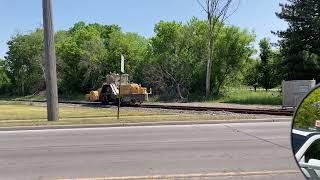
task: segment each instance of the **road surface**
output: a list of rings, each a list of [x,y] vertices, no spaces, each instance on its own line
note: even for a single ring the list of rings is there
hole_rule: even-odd
[[[303,179],[294,161],[289,144],[289,123],[283,122],[279,123],[254,123],[207,125],[168,126],[146,127],[104,128],[53,130],[19,131],[0,132],[0,179],[56,179],[95,178],[127,176],[126,178],[150,179],[152,176],[171,179],[220,179],[233,180],[237,179],[252,180],[267,180],[271,179],[296,180]]]

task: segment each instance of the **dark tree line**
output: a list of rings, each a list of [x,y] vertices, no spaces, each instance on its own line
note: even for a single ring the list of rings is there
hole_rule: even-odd
[[[256,90],[257,87],[261,87],[263,88],[267,91],[280,85],[283,77],[282,78],[281,63],[280,65],[281,59],[281,55],[275,50],[273,50],[269,39],[264,38],[259,42],[260,52],[259,59],[251,64],[250,66],[249,64],[250,70],[245,78],[247,85],[254,86]]]
[[[192,95],[204,95],[206,83],[207,45],[207,21],[199,20],[195,18],[184,24],[177,22],[161,22],[156,25],[154,37],[147,39],[135,33],[125,33],[116,25],[86,24],[82,22],[77,23],[67,31],[57,31],[56,36],[56,46],[59,94],[85,93],[100,86],[105,80],[107,74],[111,72],[119,72],[120,66],[120,55],[123,54],[126,58],[126,69],[132,80],[145,86],[153,88],[155,93],[168,98],[185,99]],[[18,34],[8,41],[8,51],[0,71],[2,75],[0,86],[1,93],[9,93],[17,95],[26,95],[38,93],[45,90],[43,59],[43,32],[40,28],[28,34]],[[242,72],[254,51],[253,44],[256,37],[249,32],[233,26],[227,26],[221,25],[221,29],[216,36],[214,53],[212,55],[215,65],[212,69],[211,85],[217,94],[227,85],[231,82],[242,82],[244,76]]]
[[[260,42],[260,52],[261,52],[259,60],[256,64],[254,70],[248,74],[247,81],[248,85],[259,85],[267,90],[280,84],[282,80],[307,80],[316,79],[319,83],[320,79],[320,4],[320,0],[289,0],[284,4],[280,4],[281,12],[276,13],[277,17],[287,22],[289,27],[283,31],[272,32],[277,35],[278,35],[280,39],[278,45],[279,50],[273,51],[271,48],[270,43],[265,39]]]
[[[279,4],[282,8],[281,12],[276,14],[279,18],[287,22],[289,26],[288,30],[275,32],[281,39],[279,43],[281,51],[281,55],[283,56],[282,63],[284,78],[288,80],[307,79],[315,79],[319,82],[320,78],[320,27],[320,0],[288,0],[287,4]]]
[[[211,67],[210,76],[210,94],[218,95],[224,92],[225,87],[244,84],[257,87],[262,87],[267,90],[280,85],[282,80],[313,79],[320,80],[319,74],[320,70],[320,39],[319,0],[288,0],[287,4],[281,4],[282,10],[276,15],[289,23],[288,30],[275,32],[280,38],[278,49],[273,47],[267,38],[259,42],[260,50],[259,57],[253,59],[255,37],[252,33],[234,26],[224,25],[222,21],[216,21],[219,30],[214,32],[214,46],[209,47],[208,38],[210,24],[208,20],[201,20],[194,18],[186,23],[162,21],[155,25],[155,35],[148,39],[136,33],[124,33],[118,25],[86,24],[82,22],[77,23],[68,30],[56,32],[56,44],[58,79],[59,94],[86,93],[93,89],[97,89],[105,80],[107,74],[111,72],[119,72],[120,66],[120,55],[123,54],[126,58],[126,69],[132,81],[139,83],[147,87],[152,87],[154,93],[166,98],[187,99],[194,96],[204,97],[207,92],[208,58],[215,65]],[[8,41],[8,51],[4,60],[0,60],[0,94],[23,95],[34,94],[45,90],[43,60],[43,29],[37,29],[27,34],[17,34]],[[209,57],[208,48],[212,52]]]

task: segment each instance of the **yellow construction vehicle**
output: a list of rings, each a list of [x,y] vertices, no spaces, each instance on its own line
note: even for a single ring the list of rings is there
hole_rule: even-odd
[[[102,85],[102,87],[95,91],[91,91],[90,93],[86,95],[86,99],[89,101],[94,102],[100,102],[104,104],[111,104],[118,103],[120,97],[120,99],[122,104],[140,104],[145,101],[148,101],[148,95],[151,94],[151,89],[149,94],[147,91],[147,88],[141,86],[141,85],[134,83],[130,83],[129,80],[129,75],[127,74],[123,74],[122,73],[121,78],[119,74],[113,74],[115,73],[108,75],[107,78],[106,82]],[[121,84],[120,82],[121,79]]]

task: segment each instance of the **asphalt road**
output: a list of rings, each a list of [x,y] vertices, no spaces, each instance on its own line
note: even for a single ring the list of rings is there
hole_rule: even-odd
[[[0,132],[0,179],[48,179],[114,177],[124,176],[149,179],[156,175],[170,175],[162,178],[175,179],[220,179],[233,180],[237,179],[252,180],[267,180],[271,179],[294,180],[299,180],[303,179],[294,161],[289,144],[289,123],[254,123],[207,125],[173,126],[141,127],[109,128],[81,129],[53,130],[19,131]]]

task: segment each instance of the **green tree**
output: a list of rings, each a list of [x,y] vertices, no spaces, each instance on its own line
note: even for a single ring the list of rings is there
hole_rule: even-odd
[[[136,33],[127,33],[116,31],[110,34],[110,39],[107,47],[109,52],[108,59],[109,64],[112,65],[111,71],[120,73],[120,60],[121,54],[125,56],[125,69],[126,73],[130,74],[130,78],[135,82],[142,83],[142,79],[141,77],[144,70],[144,63],[148,46],[148,40],[141,36]]]
[[[205,68],[207,64],[205,60],[207,56],[206,50],[207,48],[207,36],[206,21],[198,20],[194,18],[186,24],[174,22],[161,22],[155,26],[155,31],[156,35],[151,39],[150,48],[150,56],[152,67],[148,68],[150,73],[145,77],[149,77],[147,81],[153,83],[153,87],[163,93],[176,98],[183,99],[194,93],[199,94],[206,87],[205,78],[206,73]],[[236,82],[242,71],[245,66],[246,62],[250,57],[254,51],[252,43],[254,42],[255,36],[244,30],[235,27],[223,26],[217,35],[213,57],[215,66],[212,69],[211,88],[216,90],[211,94],[218,95],[223,87],[229,83]]]
[[[106,32],[113,33],[108,31],[113,28],[96,24],[91,24],[87,25],[83,22],[79,22],[67,31],[67,34],[64,40],[57,44],[58,73],[59,79],[59,83],[60,91],[69,94],[75,92],[79,92],[83,93],[89,90],[94,89],[100,86],[105,79],[108,70],[107,63],[107,59],[108,51],[106,47],[106,42],[110,40],[104,38],[109,38],[109,34]]]
[[[76,92],[83,92],[90,87],[95,85],[94,83],[98,78],[101,73],[100,71],[99,64],[102,59],[106,54],[104,46],[103,41],[100,37],[99,31],[93,28],[84,28],[72,33],[65,41],[60,44],[57,44],[57,52],[59,61],[58,66],[58,70],[61,77],[61,81],[60,88],[63,92],[67,93]]]
[[[191,75],[192,80],[190,81],[191,85],[189,89],[191,96],[205,96],[204,91],[203,91],[206,87],[206,72],[207,62],[206,60],[208,55],[207,48],[208,44],[207,43],[207,30],[208,32],[207,25],[208,27],[207,21],[200,20],[196,18],[192,18],[188,23],[184,25],[184,40],[187,46],[186,48],[189,53],[190,59],[192,70],[187,72],[187,73]]]
[[[319,72],[320,70],[320,33],[319,29],[320,23],[319,13],[320,1],[318,0],[288,0],[287,4],[279,4],[282,8],[281,12],[276,14],[279,18],[285,20],[289,26],[287,30],[283,31],[278,31],[277,34],[281,39],[279,43],[281,47],[281,53],[284,57],[282,63],[283,68],[285,68],[285,75],[287,80],[311,79],[316,78],[314,79],[320,80]]]
[[[253,47],[253,43],[255,40],[255,36],[246,30],[241,30],[240,28],[232,26],[226,26],[222,28],[222,29],[217,38],[215,49],[214,57],[215,61],[214,62],[215,66],[213,68],[213,95],[219,95],[222,88],[226,85],[234,85],[236,81],[241,81],[243,77],[243,69],[246,69],[247,62],[255,51]]]
[[[152,68],[148,75],[150,84],[156,85],[158,89],[170,97],[177,97],[183,100],[188,93],[188,90],[191,80],[192,69],[190,69],[190,63],[187,63],[189,59],[185,44],[183,41],[183,26],[181,23],[173,22],[165,22],[161,21],[160,23],[156,25],[155,30],[156,35],[151,40],[150,54],[149,56],[151,61],[149,67]]]
[[[143,61],[146,53],[147,45],[147,40],[135,33],[123,33],[119,27],[115,25],[86,24],[83,22],[79,22],[68,30],[66,38],[60,43],[57,44],[58,64],[58,70],[60,82],[60,91],[67,93],[79,92],[83,93],[96,88],[100,87],[105,80],[107,74],[111,72],[119,72],[120,68],[120,57],[122,53],[126,58],[126,72],[129,73],[134,80],[139,80],[139,73],[141,73],[143,68],[139,67]]]
[[[199,86],[195,89],[191,87],[201,84],[203,88],[205,83],[197,78],[205,79],[205,72],[204,70],[205,64],[202,60],[206,58],[206,22],[193,19],[185,25],[181,23],[175,22],[161,22],[156,25],[155,30],[156,35],[152,38],[151,38],[149,55],[150,63],[148,67],[149,70],[147,75],[143,75],[148,79],[146,81],[150,83],[150,86],[157,90],[164,96],[168,98],[176,98],[182,100],[186,99],[190,94],[192,92],[204,92]]]
[[[11,85],[11,79],[9,78],[7,73],[8,73],[5,68],[5,65],[4,60],[0,59],[0,95],[2,94],[9,93],[9,89]]]
[[[37,91],[45,89],[44,71],[43,60],[43,32],[41,29],[37,29],[37,30],[28,35],[18,34],[8,41],[8,45],[9,51],[7,52],[7,56],[5,56],[5,67],[11,80],[11,82],[14,88],[12,89],[13,93],[20,95],[24,95],[37,92]]]
[[[254,87],[254,88],[256,92],[256,88],[260,85],[258,84],[259,80],[259,73],[258,71],[259,61],[258,59],[250,58],[247,62],[243,72],[244,76],[244,80],[243,84],[246,85]]]
[[[260,62],[257,67],[258,73],[258,82],[259,86],[263,87],[266,91],[275,87],[280,84],[278,69],[278,63],[279,59],[277,58],[277,54],[272,50],[270,42],[268,39],[265,38],[261,40],[259,44],[260,48]]]
[[[197,1],[202,8],[202,9],[205,13],[207,17],[207,30],[208,28],[207,35],[207,40],[208,44],[207,49],[208,49],[206,73],[206,97],[210,96],[211,90],[211,77],[213,76],[212,71],[212,65],[216,65],[213,62],[213,55],[215,47],[216,38],[216,34],[218,34],[220,29],[220,27],[224,22],[232,13],[228,13],[230,9],[232,6],[234,0],[197,0]],[[220,90],[214,90],[217,92]]]
[[[174,22],[166,22],[162,21],[155,26],[155,36],[147,39],[135,33],[124,33],[117,25],[87,24],[83,22],[77,23],[67,31],[59,31],[55,34],[57,59],[58,81],[59,92],[64,94],[81,93],[100,87],[105,80],[107,74],[111,72],[119,72],[120,66],[120,54],[124,55],[126,59],[126,73],[130,74],[132,80],[145,86],[154,88],[154,92],[170,98],[186,99],[192,95],[205,95],[203,90],[206,86],[206,70],[208,54],[207,32],[208,22],[194,18],[185,24]],[[252,33],[233,26],[226,26],[221,24],[220,30],[215,36],[215,43],[212,58],[215,65],[212,69],[211,86],[214,95],[218,95],[225,86],[232,85],[243,80],[250,57],[254,51],[253,44],[255,37]],[[24,95],[37,92],[45,89],[43,54],[43,33],[40,29],[28,34],[15,36],[8,42],[9,50],[4,62],[5,70],[15,94]]]
[[[105,80],[106,76],[109,72],[119,72],[120,66],[120,55],[124,54],[126,58],[126,71],[132,76],[134,80],[141,81],[140,75],[143,71],[144,62],[148,43],[147,39],[135,33],[123,33],[118,25],[85,24],[84,22],[79,22],[66,31],[58,31],[55,35],[57,59],[58,86],[60,93],[70,94],[76,92],[82,93],[100,87]],[[39,29],[27,34],[19,34],[15,36],[8,42],[9,50],[5,58],[4,65],[6,73],[12,84],[12,93],[19,95],[25,95],[45,90],[45,86],[43,52],[43,31]]]
[[[272,69],[273,71],[271,63],[272,59],[272,51],[270,43],[268,39],[265,38],[261,40],[259,44],[260,48],[260,63],[258,67],[259,75],[259,83],[261,87],[265,88],[266,92],[267,91],[272,88],[272,71],[271,73]]]

